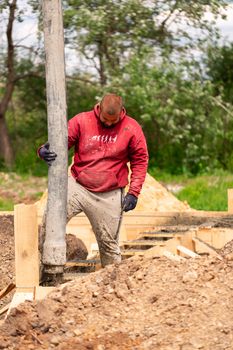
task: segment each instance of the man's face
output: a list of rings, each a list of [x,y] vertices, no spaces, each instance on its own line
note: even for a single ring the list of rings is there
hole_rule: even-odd
[[[116,114],[112,114],[114,115],[109,114],[103,110],[101,110],[100,113],[100,120],[102,124],[105,128],[112,128],[119,122],[120,118],[120,112]]]

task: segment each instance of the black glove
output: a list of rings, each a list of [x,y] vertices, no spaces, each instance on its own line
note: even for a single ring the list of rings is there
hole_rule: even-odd
[[[39,150],[39,155],[50,167],[52,163],[55,159],[56,159],[57,155],[56,153],[49,150],[50,145],[49,142],[46,142]]]
[[[137,201],[138,200],[137,197],[131,194],[127,193],[125,197],[124,198],[122,207],[125,212],[132,210],[136,207]]]

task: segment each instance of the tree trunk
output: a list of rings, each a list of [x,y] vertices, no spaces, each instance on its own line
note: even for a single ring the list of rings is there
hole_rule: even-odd
[[[44,272],[53,275],[59,274],[63,272],[63,267],[66,261],[66,244],[65,240],[66,220],[67,186],[68,170],[67,172],[68,160],[66,103],[65,69],[64,50],[63,25],[61,0],[43,0],[43,19],[46,62],[46,82],[47,102],[48,124],[48,138],[50,145],[50,149],[57,154],[57,158],[49,168],[48,189],[48,198],[46,224],[46,233],[43,251],[43,263],[45,267]]]
[[[14,158],[13,150],[11,144],[9,135],[6,123],[5,116],[7,110],[13,94],[15,82],[14,61],[14,48],[12,36],[13,29],[13,25],[15,18],[15,13],[17,5],[17,0],[11,0],[13,1],[8,3],[9,10],[9,14],[6,34],[7,36],[7,79],[4,93],[2,98],[0,102],[0,157],[2,157],[6,165],[10,168],[13,164]]]
[[[8,168],[11,168],[13,164],[14,158],[13,150],[11,144],[9,135],[6,123],[4,116],[0,116],[0,158],[2,158]]]

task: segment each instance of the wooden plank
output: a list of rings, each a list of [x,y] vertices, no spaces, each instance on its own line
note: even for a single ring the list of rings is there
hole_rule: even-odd
[[[23,291],[19,289],[18,291],[18,288],[14,294],[14,295],[10,304],[10,306],[7,312],[7,316],[8,316],[11,310],[16,307],[20,304],[27,300],[32,301],[34,300],[34,288],[31,288],[27,290],[29,291]]]
[[[14,283],[10,283],[7,287],[0,291],[0,299],[1,299],[7,295],[9,293],[16,287]]]
[[[211,235],[212,241],[211,239],[211,244],[214,248],[219,249],[223,248],[224,246],[227,242],[225,235],[225,231],[220,228],[215,228],[211,229]],[[232,232],[233,234],[233,229]]]
[[[233,239],[233,229],[231,228],[212,227],[208,228],[207,227],[205,228],[200,228],[196,233],[196,237],[199,238],[204,242],[211,246],[212,246],[216,249],[221,249],[226,243],[232,239]]]
[[[157,258],[162,256],[164,251],[165,250],[166,250],[165,246],[157,246],[153,247],[145,251],[144,256],[144,257],[149,258]]]
[[[169,251],[165,250],[163,253],[163,257],[164,256],[170,260],[179,262],[184,260],[186,259],[176,254],[174,254]]]
[[[172,238],[178,235],[180,236],[180,234],[170,233],[152,233],[154,232],[150,233],[149,232],[147,233],[139,233],[139,239],[148,238],[163,238],[167,239],[168,238]]]
[[[126,250],[121,252],[121,255],[124,256],[129,256],[140,255],[144,255],[145,251],[146,250],[142,251],[144,250],[135,250],[131,249],[133,250]]]
[[[128,213],[124,213],[122,229],[120,231],[120,242],[127,240],[132,240],[138,238],[138,235],[143,232],[157,230],[161,227],[169,229],[170,227],[174,229],[174,225],[181,225],[187,227],[187,225],[199,225],[206,222],[210,218],[216,221],[216,220],[226,218],[233,219],[229,212],[213,212],[199,211],[177,212],[156,212],[134,211]],[[87,248],[90,254],[92,244],[97,242],[96,240],[90,224],[84,213],[80,213],[67,224],[66,232],[74,234],[83,241]],[[41,213],[38,214],[38,224],[41,219]],[[179,234],[184,234],[183,229]],[[211,236],[210,239],[211,244]]]
[[[233,238],[233,229],[226,228],[224,231],[225,231],[225,241],[224,245],[228,242],[232,240]]]
[[[71,261],[66,262],[65,266],[68,267],[87,267],[94,266],[98,264],[100,264],[100,260],[84,260],[82,261],[73,262]]]
[[[10,309],[11,309],[18,306],[21,302],[22,303],[27,300],[32,301],[34,300],[34,293],[33,291],[31,292],[17,292],[15,293],[11,302]]]
[[[123,216],[119,231],[119,242],[121,243],[123,241],[127,240],[127,233],[124,221],[124,217]]]
[[[156,225],[154,226],[163,225],[174,225],[181,224],[186,225],[195,224],[199,224],[206,221],[207,218],[221,218],[230,216],[230,212],[226,212],[202,211],[176,212],[137,212],[133,211],[132,213],[124,213],[124,224],[127,231],[127,226],[149,226]],[[75,227],[85,226],[89,227],[90,223],[84,213],[80,213],[69,221],[68,227],[76,226]],[[38,214],[38,222],[40,223],[42,218],[42,214],[40,211]]]
[[[180,245],[181,245],[187,248],[192,251],[194,251],[194,243],[192,239],[195,236],[196,232],[197,231],[188,231],[190,232],[186,232],[184,235],[180,236]]]
[[[212,240],[212,244],[211,244],[214,248],[219,249],[223,248],[224,245],[232,239],[233,239],[233,229],[227,228],[212,228],[211,230]]]
[[[196,237],[200,238],[200,239],[209,244],[212,245],[212,238],[211,229],[209,228],[200,228],[196,233]]]
[[[35,292],[34,299],[37,300],[41,300],[43,299],[56,288],[54,287],[46,287],[38,286],[36,287],[35,288]]]
[[[16,282],[16,287],[33,287],[39,285],[39,265],[38,242],[38,235],[37,216],[36,205],[31,205],[19,204],[14,206],[14,216],[15,238],[15,260]]]
[[[2,315],[7,312],[10,307],[11,303],[10,303],[6,305],[0,309],[0,315]]]
[[[177,251],[184,254],[185,255],[190,256],[188,257],[195,258],[200,257],[199,255],[185,247],[180,245],[177,246]]]
[[[161,246],[165,245],[164,241],[160,240],[160,241],[142,240],[134,240],[136,241],[132,241],[122,242],[122,246],[128,246],[126,247],[131,246],[154,246],[161,245]]]
[[[220,255],[213,249],[200,239],[200,238],[195,237],[192,239],[195,245],[195,252],[198,254],[207,254],[211,256],[216,256],[220,257]]]
[[[177,254],[177,246],[180,245],[180,241],[179,237],[174,237],[176,238],[171,239],[166,242],[165,249],[173,253],[173,254]]]
[[[70,282],[70,281],[79,279],[80,277],[87,276],[87,273],[85,272],[81,272],[69,273],[65,272],[64,275],[64,281],[66,282]]]
[[[0,211],[0,217],[1,215],[4,216],[9,216],[7,215],[12,216],[14,215],[14,211]]]
[[[228,189],[227,194],[228,192],[228,213],[233,213],[233,189]]]

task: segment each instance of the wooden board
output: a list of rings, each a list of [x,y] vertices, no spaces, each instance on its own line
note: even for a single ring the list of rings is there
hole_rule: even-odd
[[[22,291],[16,291],[14,295],[9,308],[7,312],[7,315],[9,315],[10,311],[17,306],[25,301],[30,300],[28,301],[33,301],[34,299],[34,288],[31,288],[31,291],[24,292]]]
[[[163,256],[164,256],[169,259],[173,261],[179,262],[184,260],[186,259],[176,254],[174,254],[169,251],[164,250],[166,251],[163,252]]]
[[[15,284],[11,283],[7,286],[7,287],[0,291],[0,299],[1,299],[7,295],[9,293],[16,287]]]
[[[6,305],[0,309],[0,316],[7,312],[9,310],[11,303],[10,303]]]
[[[233,189],[228,189],[228,211],[229,213],[233,213]]]
[[[10,215],[10,216],[14,215],[14,211],[0,211],[0,215],[5,216]]]
[[[199,239],[201,238],[196,238],[198,237],[192,239],[194,243],[195,248],[195,252],[198,254],[207,254],[211,256],[216,256],[220,257],[220,255],[213,249],[204,242]]]
[[[37,286],[36,288],[35,286],[34,299],[35,300],[39,300],[43,299],[56,288],[54,287],[47,287]]]
[[[218,227],[208,228],[204,228],[200,227],[196,232],[196,237],[201,239],[201,240],[209,245],[214,247],[216,249],[221,249],[225,244],[233,239],[233,229],[231,228],[224,228]]]
[[[126,256],[143,255],[144,255],[145,251],[146,250],[137,250],[129,249],[131,250],[126,250],[121,252],[121,254],[123,257]]]
[[[73,261],[66,262],[65,266],[68,267],[88,267],[97,266],[95,265],[100,264],[100,260],[84,260],[80,261],[72,262]]]
[[[163,240],[153,240],[155,241],[149,240],[133,240],[135,241],[130,241],[122,242],[121,246],[123,247],[134,246],[149,246],[147,247],[152,246],[163,245],[165,244]]]
[[[38,241],[37,211],[35,204],[31,205],[19,204],[14,206],[14,219],[15,241],[15,261],[16,283],[16,287],[34,287],[39,285],[39,264]]]
[[[184,254],[184,255],[189,257],[191,258],[195,258],[200,257],[199,255],[187,248],[183,246],[179,245],[177,247],[177,251],[180,253]]]

